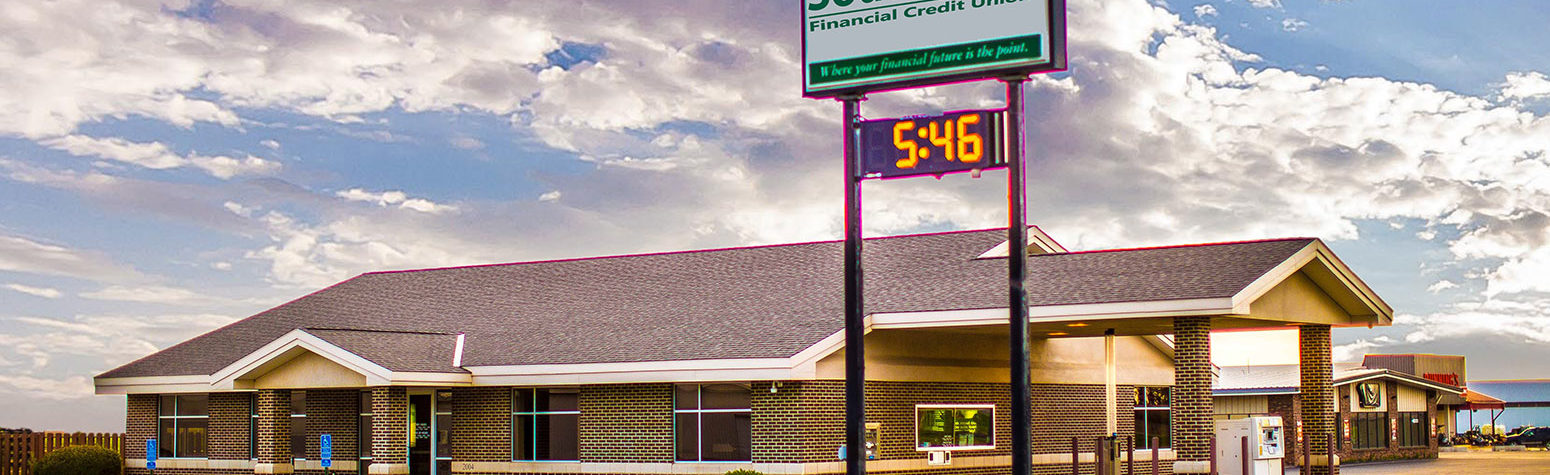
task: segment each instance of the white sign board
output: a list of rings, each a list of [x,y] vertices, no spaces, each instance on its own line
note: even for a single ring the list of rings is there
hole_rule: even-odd
[[[984,78],[1013,73],[1025,74],[1064,69],[1064,0],[802,0],[804,97],[831,97],[840,94],[915,87]]]

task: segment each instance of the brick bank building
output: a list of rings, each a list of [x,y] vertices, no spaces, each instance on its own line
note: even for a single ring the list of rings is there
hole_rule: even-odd
[[[94,380],[99,394],[127,394],[127,475],[145,475],[146,439],[158,439],[157,471],[171,475],[322,474],[319,436],[332,437],[332,471],[368,474],[717,474],[742,467],[770,474],[842,474],[844,349],[841,242],[814,243],[363,274],[101,374]],[[1083,438],[1077,455],[1091,471],[1094,438],[1106,432],[1104,331],[1116,332],[1119,434],[1160,439],[1163,472],[1197,472],[1205,468],[1213,417],[1210,330],[1298,326],[1301,336],[1300,405],[1305,414],[1336,414],[1330,366],[1330,327],[1390,325],[1392,310],[1319,240],[1306,238],[1069,253],[1037,228],[1032,228],[1028,280],[1032,343],[1034,473],[1069,473],[1073,437]],[[869,473],[1000,474],[1011,470],[1005,229],[867,239],[865,244],[867,325],[867,422],[877,444]],[[1336,418],[1307,417],[1302,425],[1318,461]],[[928,465],[927,452],[952,450],[950,465]]]

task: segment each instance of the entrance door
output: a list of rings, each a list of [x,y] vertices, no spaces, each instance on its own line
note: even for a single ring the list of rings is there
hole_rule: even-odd
[[[432,470],[433,451],[432,440],[432,421],[433,411],[431,394],[410,395],[409,418],[411,432],[409,439],[409,447],[408,456],[410,475],[433,475]]]

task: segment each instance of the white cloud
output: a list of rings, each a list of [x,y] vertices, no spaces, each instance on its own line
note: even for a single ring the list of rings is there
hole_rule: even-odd
[[[1303,20],[1295,18],[1286,18],[1282,20],[1281,24],[1283,31],[1292,32],[1296,32],[1306,28],[1310,24]]]
[[[208,306],[228,301],[223,298],[197,292],[184,288],[155,285],[141,285],[137,286],[115,285],[105,287],[97,291],[81,293],[80,296],[89,299],[128,302],[151,303],[174,305],[199,305]]]
[[[61,296],[61,292],[57,289],[45,287],[37,287],[13,283],[3,286],[9,289],[18,292],[39,297],[51,299],[56,299]]]
[[[1426,290],[1431,293],[1438,293],[1448,289],[1457,288],[1457,284],[1449,280],[1443,279],[1445,280],[1440,280],[1429,286],[1428,286]]]
[[[9,353],[29,362],[30,371],[46,371],[62,357],[87,357],[93,360],[88,366],[94,371],[106,370],[144,356],[164,347],[230,323],[236,319],[228,316],[212,314],[156,314],[152,315],[83,315],[68,319],[37,317],[13,317],[0,319],[5,322],[6,331],[0,334],[0,356]]]
[[[1333,362],[1361,362],[1364,356],[1372,351],[1372,350],[1397,343],[1395,340],[1386,336],[1378,336],[1371,339],[1359,339],[1351,343],[1333,346],[1331,349],[1331,357]]]
[[[165,169],[187,167],[199,168],[214,176],[225,179],[238,175],[267,174],[277,171],[280,167],[279,163],[248,155],[240,158],[224,156],[206,156],[197,154],[179,155],[160,142],[140,143],[114,137],[100,138],[81,135],[68,135],[45,139],[39,142],[47,146],[77,155],[103,158],[153,169]]]
[[[485,143],[472,137],[464,136],[457,136],[450,139],[449,143],[456,148],[464,150],[480,150],[486,147]]]
[[[0,270],[22,272],[36,274],[65,276],[88,280],[113,280],[129,278],[139,275],[134,270],[116,263],[109,258],[98,253],[73,249],[59,245],[43,243],[19,236],[0,234]]]
[[[1550,320],[1544,317],[1550,310],[1550,301],[1539,299],[1520,299],[1502,300],[1498,299],[1478,302],[1468,302],[1458,303],[1440,312],[1423,315],[1400,314],[1395,317],[1396,326],[1403,325],[1407,330],[1405,341],[1417,343],[1476,335],[1507,335],[1531,344],[1543,345],[1550,344]]]
[[[373,192],[358,188],[354,188],[337,192],[336,196],[351,201],[374,203],[383,207],[394,207],[426,213],[437,214],[457,211],[457,206],[440,204],[421,198],[410,198],[405,192],[394,190],[378,192]]]
[[[1201,4],[1193,7],[1193,11],[1197,18],[1201,18],[1218,16],[1218,11],[1214,5],[1208,4]]]
[[[561,198],[562,194],[559,190],[554,190],[541,194],[538,198],[540,202],[552,202],[557,201]]]
[[[1506,75],[1506,79],[1499,92],[1503,97],[1513,99],[1533,99],[1550,97],[1550,78],[1541,72],[1535,71],[1527,72],[1514,72]]]
[[[260,144],[266,148],[273,150],[278,150],[281,148],[281,144],[277,141],[271,139],[261,140]]]
[[[1248,3],[1255,8],[1274,8],[1278,9],[1282,7],[1281,0],[1248,0]]]
[[[65,400],[89,398],[95,396],[95,392],[92,380],[84,376],[68,376],[58,379],[51,379],[25,375],[0,374],[0,393],[6,393],[19,398],[33,398],[51,400]]]

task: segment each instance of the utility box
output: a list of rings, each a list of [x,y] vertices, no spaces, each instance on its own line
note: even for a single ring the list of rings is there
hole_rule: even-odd
[[[1280,417],[1253,417],[1216,421],[1216,434],[1217,466],[1219,475],[1282,475],[1282,464],[1286,446],[1285,432]],[[1243,441],[1246,436],[1248,441],[1247,454],[1244,450]]]

